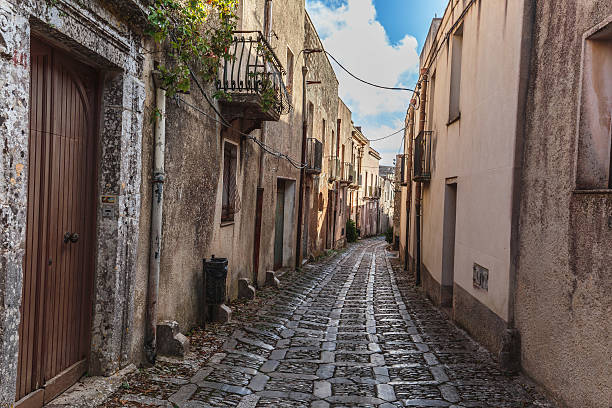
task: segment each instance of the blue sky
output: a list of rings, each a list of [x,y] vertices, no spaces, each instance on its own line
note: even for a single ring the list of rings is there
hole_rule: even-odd
[[[323,41],[325,48],[356,75],[371,82],[387,86],[400,86],[412,88],[417,78],[418,66],[418,57],[434,16],[442,17],[448,0],[306,0],[307,9]],[[362,84],[351,78],[334,65],[340,85],[340,95],[352,112],[355,125],[363,127],[364,134],[372,139],[388,135],[402,128],[410,97],[408,92],[379,90]],[[371,144],[384,156],[381,164],[391,165],[404,136],[400,133],[392,138]]]

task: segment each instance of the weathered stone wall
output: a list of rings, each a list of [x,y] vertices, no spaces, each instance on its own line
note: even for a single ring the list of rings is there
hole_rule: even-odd
[[[583,35],[597,25],[611,20],[612,3],[605,0],[593,0],[578,2],[560,2],[546,0],[536,2],[532,58],[530,72],[522,179],[519,184],[523,187],[520,208],[520,243],[515,305],[516,324],[521,334],[523,370],[570,407],[607,408],[612,400],[612,322],[610,315],[612,311],[611,238],[612,195],[609,191],[575,193],[578,141],[583,134],[577,133],[581,86]]]

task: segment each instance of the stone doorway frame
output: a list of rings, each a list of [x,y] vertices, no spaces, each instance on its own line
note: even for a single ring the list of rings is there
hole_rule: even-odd
[[[133,299],[141,201],[142,163],[141,158],[145,92],[140,38],[122,27],[112,25],[118,18],[96,3],[98,15],[81,8],[71,0],[60,0],[52,8],[43,1],[0,0],[0,78],[6,85],[0,92],[0,132],[5,134],[5,148],[0,158],[0,213],[5,215],[0,221],[0,237],[4,244],[0,250],[0,376],[3,380],[0,386],[0,405],[14,403],[19,345],[18,335],[22,289],[26,223],[28,168],[30,57],[31,37],[33,33],[83,61],[98,68],[102,76],[97,171],[98,202],[96,230],[93,322],[89,373],[96,375],[110,375],[131,362],[131,337],[134,308]]]

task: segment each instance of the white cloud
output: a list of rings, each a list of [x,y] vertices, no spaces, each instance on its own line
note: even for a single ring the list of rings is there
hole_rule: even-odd
[[[321,0],[307,0],[307,9],[323,41],[325,48],[355,75],[368,81],[386,86],[401,86],[410,88],[414,84],[402,83],[401,79],[413,76],[418,70],[417,40],[413,36],[407,35],[395,46],[390,43],[384,28],[376,19],[376,10],[371,0],[350,0],[338,6],[324,4]],[[363,84],[352,78],[333,63],[340,85],[339,94],[353,112],[356,124],[361,121],[366,137],[373,139],[387,135],[403,127],[403,118],[411,96],[409,92],[392,91],[379,89]],[[380,163],[391,164],[399,146],[402,134],[373,145],[385,157]]]

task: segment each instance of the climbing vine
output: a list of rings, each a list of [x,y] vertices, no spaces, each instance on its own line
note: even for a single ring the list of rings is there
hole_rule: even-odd
[[[228,54],[236,24],[237,17],[236,12],[238,0],[156,0],[149,8],[149,27],[147,33],[158,43],[167,47],[169,59],[158,66],[163,86],[167,91],[168,95],[172,96],[178,92],[187,92],[191,85],[192,74],[206,83],[216,79],[221,59],[232,57]]]

